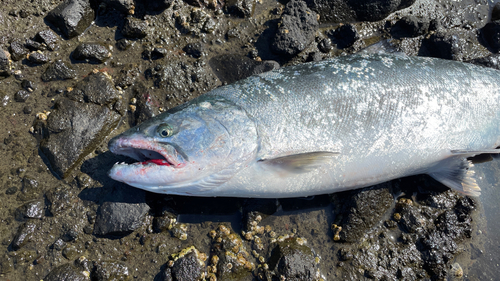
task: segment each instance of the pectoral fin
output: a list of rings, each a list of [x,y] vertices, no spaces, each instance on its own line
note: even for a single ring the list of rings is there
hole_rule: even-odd
[[[468,156],[454,156],[440,162],[429,170],[428,174],[435,179],[448,187],[466,195],[473,196],[479,196],[481,190],[474,177],[474,171],[470,169],[474,166],[466,157]]]
[[[313,152],[296,154],[280,157],[269,159],[265,159],[259,160],[259,163],[269,168],[288,172],[297,174],[298,173],[306,173],[311,171],[327,163],[332,160],[332,158],[340,153],[336,152],[320,151],[322,152]]]

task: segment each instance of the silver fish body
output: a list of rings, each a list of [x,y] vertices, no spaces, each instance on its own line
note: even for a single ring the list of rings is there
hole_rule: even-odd
[[[431,58],[384,55],[353,55],[320,62],[303,64],[261,74],[209,92],[187,104],[153,118],[113,139],[108,146],[112,152],[129,156],[143,162],[132,164],[116,164],[109,173],[112,178],[153,192],[184,195],[279,198],[316,195],[363,187],[405,176],[426,173],[449,187],[470,195],[478,195],[480,190],[475,181],[468,157],[483,153],[496,153],[500,142],[500,71],[458,62]]]

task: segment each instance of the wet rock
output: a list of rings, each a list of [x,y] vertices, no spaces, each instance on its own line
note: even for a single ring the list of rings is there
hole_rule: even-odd
[[[328,53],[333,48],[332,43],[332,41],[328,38],[324,38],[319,42],[318,47],[319,50],[324,53]]]
[[[62,60],[58,60],[53,63],[49,65],[45,71],[41,76],[42,81],[46,82],[58,80],[74,79],[77,75],[77,72],[72,68],[68,66]]]
[[[14,268],[14,263],[13,259],[6,254],[3,254],[0,258],[0,274],[5,274],[11,272]]]
[[[58,38],[57,36],[52,30],[48,29],[49,30],[44,30],[37,33],[34,38],[35,41],[45,44],[50,51],[54,51],[54,50],[58,49],[58,44],[57,46]]]
[[[469,62],[474,64],[481,65],[486,67],[493,68],[500,70],[500,54],[491,54],[491,55],[484,57],[479,58],[468,61]]]
[[[116,42],[116,46],[119,50],[123,51],[128,49],[133,43],[131,41],[124,38],[122,38]]]
[[[226,0],[225,3],[225,8],[227,12],[238,17],[243,18],[251,17],[253,14],[256,2],[257,1],[251,0]]]
[[[90,63],[102,63],[112,56],[112,54],[107,46],[103,45],[99,43],[82,43],[73,51],[72,56],[75,60],[83,60]]]
[[[416,1],[414,0],[377,0],[373,1],[367,0],[306,0],[308,7],[320,15],[320,19],[321,23],[339,23],[363,21],[378,21],[383,19],[392,13],[410,6]]]
[[[14,100],[17,102],[24,102],[29,98],[30,94],[28,91],[24,90],[21,90],[17,92],[16,93],[14,96]]]
[[[480,31],[481,36],[482,38],[488,45],[491,48],[492,52],[496,53],[500,51],[500,20],[498,20],[486,24]]]
[[[279,242],[272,251],[268,262],[270,271],[271,269],[279,280],[291,280],[295,281],[304,280],[317,280],[319,276],[318,266],[315,261],[315,256],[311,249],[307,246],[305,244],[303,240],[299,238],[289,238]]]
[[[63,250],[66,247],[67,243],[62,239],[60,238],[58,239],[53,243],[51,247],[56,250],[59,251]]]
[[[476,42],[475,35],[467,34],[461,31],[453,32],[438,31],[428,38],[423,40],[419,54],[420,55],[430,56],[440,58],[463,61],[467,59],[473,51],[470,45],[470,42]]]
[[[13,250],[18,250],[22,247],[30,240],[32,235],[35,232],[36,226],[35,222],[29,221],[20,226],[17,231],[17,233],[12,241],[11,246]]]
[[[186,54],[191,56],[195,58],[200,58],[203,54],[205,50],[205,47],[203,43],[199,42],[195,43],[190,43],[186,45],[183,49],[184,52],[186,52]]]
[[[341,214],[342,220],[336,224],[342,227],[338,234],[339,236],[337,240],[334,236],[335,241],[355,242],[365,235],[371,229],[380,222],[382,218],[390,209],[394,201],[392,194],[390,192],[390,183],[384,183],[367,189],[357,190],[350,192],[332,195],[340,202],[345,202],[340,212]]]
[[[37,52],[31,52],[28,56],[28,60],[33,63],[38,64],[44,64],[48,62],[49,60],[48,56],[46,56],[43,52],[39,51],[35,51]]]
[[[134,14],[135,4],[133,0],[103,0],[101,3],[107,4],[106,5],[126,14]]]
[[[28,106],[23,107],[23,113],[26,114],[31,114],[33,110],[31,106],[27,105]]]
[[[128,65],[119,71],[118,75],[115,79],[115,85],[123,89],[125,89],[133,85],[136,79],[142,74],[140,68],[136,65]]]
[[[168,50],[166,48],[156,47],[147,47],[142,53],[142,57],[147,60],[155,60],[163,58],[168,54]]]
[[[122,189],[118,189],[108,195],[107,200],[111,200],[105,202],[99,207],[93,233],[96,235],[125,235],[140,227],[143,223],[146,215],[150,208],[145,202],[145,192],[131,187],[127,187]]]
[[[95,149],[95,148],[114,127],[120,118],[119,114],[110,108],[118,99],[119,93],[114,87],[110,77],[104,73],[97,73],[86,77],[83,81],[79,82],[72,91],[67,94],[70,99],[63,98],[59,100],[54,104],[54,108],[47,121],[48,136],[43,139],[40,144],[41,151],[43,152],[49,161],[54,172],[63,178],[68,175],[70,171],[80,163],[86,155]]]
[[[0,76],[6,77],[11,75],[11,68],[10,53],[7,52],[2,49],[0,49]]]
[[[222,83],[230,84],[253,75],[265,72],[276,69],[280,67],[278,63],[274,61],[266,61],[260,62],[256,61],[244,56],[234,55],[228,54],[214,57],[210,59],[209,64],[213,71],[217,76]]]
[[[416,37],[424,34],[428,32],[430,24],[430,20],[426,18],[413,16],[406,16],[399,20],[394,25],[391,29],[391,35],[395,38],[412,37]]]
[[[42,188],[39,184],[37,180],[29,176],[27,176],[23,178],[21,192],[18,194],[17,199],[21,201],[25,201],[32,200],[39,198],[41,196]]]
[[[178,253],[171,256],[169,261],[167,264],[170,268],[165,273],[164,280],[176,280],[180,281],[189,280],[203,280],[206,256],[205,254],[201,253],[193,246],[184,249]]]
[[[150,94],[150,90],[141,83],[138,83],[133,87],[132,92],[133,96],[132,101],[130,106],[135,110],[131,110],[134,120],[132,120],[132,124],[139,124],[146,120],[159,114],[160,113],[158,109],[158,103],[155,99],[155,97]]]
[[[132,17],[126,17],[125,22],[121,32],[125,37],[132,38],[143,38],[147,36],[148,32],[148,22],[144,20],[137,19]]]
[[[48,13],[45,19],[59,29],[62,34],[68,38],[71,38],[80,35],[84,30],[90,26],[95,17],[95,13],[90,4],[89,0],[66,0]]]
[[[117,261],[102,261],[104,262],[97,263],[94,271],[92,274],[92,280],[100,281],[123,280],[130,280],[130,273],[128,267],[124,263]]]
[[[154,217],[153,224],[153,228],[155,232],[159,233],[171,230],[174,226],[176,223],[177,219],[177,215],[167,208],[165,208],[165,209],[161,211],[159,215]]]
[[[63,280],[74,281],[88,281],[91,279],[80,270],[72,265],[68,263],[68,264],[61,265],[55,268],[51,271],[50,271],[48,275],[43,278],[44,281],[59,281]]]
[[[30,50],[31,51],[43,51],[47,50],[47,47],[43,44],[39,42],[30,39],[26,39],[24,46]]]
[[[406,232],[412,233],[423,234],[428,227],[432,224],[432,220],[424,215],[419,207],[414,206],[412,201],[410,199],[400,198],[396,208],[397,213],[395,213],[393,217]]]
[[[34,200],[36,201],[29,202],[23,205],[16,209],[15,215],[16,219],[20,221],[24,220],[28,218],[37,219],[41,219],[44,215],[44,204],[43,200]]]
[[[492,10],[491,17],[491,21],[495,21],[500,19],[500,3],[496,3],[493,8]]]
[[[355,43],[355,41],[359,39],[359,36],[356,29],[353,25],[349,24],[346,24],[341,26],[334,31],[329,33],[329,35],[333,39],[333,43],[337,44],[338,49],[342,49],[350,47]]]
[[[297,0],[292,0],[286,4],[286,5],[280,20],[280,24],[276,32],[275,36],[272,40],[271,49],[274,53],[290,57],[295,55],[305,49],[313,40],[319,25],[317,19],[316,14],[308,8],[304,2]]]
[[[24,89],[29,92],[34,92],[32,91],[36,90],[36,85],[33,81],[27,80],[22,80],[21,85],[23,88]]]
[[[50,190],[46,193],[46,197],[48,202],[48,208],[53,216],[59,215],[63,210],[70,208],[74,205],[75,200],[75,196],[71,192],[69,187],[65,185],[61,185],[56,188]]]
[[[146,7],[148,11],[153,11],[157,13],[162,11],[170,7],[174,1],[175,0],[147,0],[146,2],[145,0]]]
[[[25,48],[23,42],[22,44],[19,40],[15,40],[10,43],[9,52],[10,50],[12,60],[17,61],[22,59],[25,58],[28,53],[29,52],[27,48]]]

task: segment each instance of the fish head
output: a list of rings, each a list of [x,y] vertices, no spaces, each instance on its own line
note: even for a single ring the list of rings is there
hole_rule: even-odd
[[[109,174],[111,178],[148,191],[175,194],[195,193],[201,189],[213,188],[215,182],[219,185],[232,176],[227,170],[234,170],[248,161],[255,155],[257,146],[257,135],[255,127],[243,110],[225,100],[211,99],[204,98],[196,100],[184,106],[179,107],[152,118],[112,139],[108,145],[111,152],[132,158],[138,162],[130,164],[122,163],[115,163]]]

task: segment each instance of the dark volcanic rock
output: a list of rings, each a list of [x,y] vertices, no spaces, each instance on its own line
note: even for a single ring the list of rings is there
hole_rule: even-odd
[[[304,2],[297,0],[291,0],[286,6],[281,17],[281,23],[278,28],[274,38],[272,40],[271,48],[273,52],[280,55],[289,56],[287,57],[293,56],[305,49],[313,40],[319,25],[317,19],[316,14],[307,7]]]
[[[133,231],[142,225],[145,217],[150,208],[145,202],[145,192],[131,187],[127,187],[114,190],[112,193],[107,196],[108,200],[99,207],[93,233],[96,235],[125,235]]]
[[[355,41],[359,39],[359,36],[356,29],[353,25],[349,24],[346,24],[341,26],[334,31],[329,33],[333,40],[333,43],[337,44],[338,49],[342,49],[347,48],[351,46],[355,43]]]
[[[68,66],[61,60],[58,60],[53,63],[49,65],[45,71],[41,76],[41,79],[45,82],[47,82],[57,80],[61,80],[72,79],[76,78],[77,74],[77,72],[72,68]]]
[[[10,54],[2,49],[0,49],[0,76],[4,76],[5,77],[10,76],[11,70]]]
[[[492,55],[485,57],[475,59],[468,61],[471,63],[488,67],[493,68],[500,70],[500,54],[492,54]]]
[[[26,39],[24,46],[30,50],[31,51],[43,51],[47,50],[46,46],[40,42],[35,41],[30,39]]]
[[[100,281],[117,280],[129,280],[130,276],[129,270],[127,266],[123,263],[118,261],[102,261],[104,262],[97,263],[96,267],[92,275],[92,280]]]
[[[25,58],[29,51],[28,49],[23,46],[25,45],[18,40],[15,40],[10,43],[10,47],[9,48],[11,55],[12,60],[17,61]]]
[[[186,45],[183,49],[184,52],[189,55],[195,58],[200,58],[205,50],[205,47],[203,43],[199,42],[195,43],[190,43]]]
[[[54,110],[49,116],[47,123],[47,127],[49,135],[41,141],[40,146],[42,151],[48,159],[54,172],[62,177],[67,176],[70,171],[83,160],[86,155],[95,149],[95,148],[114,127],[120,118],[119,114],[109,108],[113,103],[118,100],[118,92],[115,88],[109,76],[103,73],[97,73],[86,77],[83,81],[79,82],[75,87],[68,95],[69,99],[64,98],[57,101],[54,106]]]
[[[372,228],[381,221],[382,217],[389,211],[394,201],[392,194],[390,192],[390,183],[383,183],[367,189],[357,190],[340,194],[334,194],[340,202],[345,202],[342,208],[342,220],[339,224],[342,228],[339,234],[340,241],[352,242],[356,242],[368,232]]]
[[[496,3],[492,10],[491,17],[491,21],[495,21],[500,19],[500,3]]]
[[[430,20],[426,18],[411,16],[406,16],[401,19],[395,23],[391,30],[391,35],[395,38],[411,37],[415,37],[427,33],[430,25]]]
[[[39,32],[35,35],[34,40],[41,43],[44,43],[50,51],[54,51],[54,50],[58,49],[58,44],[57,46],[58,38],[57,36],[52,30],[48,29],[49,30],[44,30]]]
[[[393,12],[411,6],[416,0],[335,0],[306,0],[308,7],[319,14],[321,23],[339,23],[363,21],[377,21],[383,19]]]
[[[315,261],[315,257],[312,251],[309,247],[298,241],[298,238],[291,238],[279,243],[273,250],[268,262],[270,270],[274,270],[275,274],[278,278],[277,280],[291,280],[296,281],[317,280],[316,273],[317,275],[317,265]]]
[[[24,89],[29,92],[32,92],[36,90],[36,85],[33,81],[24,79],[26,80],[22,80],[21,85],[23,88]]]
[[[132,14],[135,8],[135,4],[133,0],[103,0],[102,2],[110,7],[115,8],[115,9],[127,14]]]
[[[209,64],[213,71],[217,76],[221,82],[225,83],[230,84],[253,75],[265,72],[276,69],[279,69],[280,65],[274,61],[267,61],[259,62],[251,59],[245,56],[227,54],[214,57],[210,59]]]
[[[17,92],[16,93],[14,96],[15,101],[20,102],[24,102],[29,98],[30,94],[28,91],[24,90],[21,90]]]
[[[49,59],[43,52],[39,51],[37,51],[30,53],[28,56],[28,60],[33,63],[38,64],[44,64],[48,62],[49,60]]]
[[[229,0],[225,1],[225,6],[224,6],[227,12],[236,16],[243,18],[247,17],[251,17],[254,11],[256,1],[248,0]]]
[[[43,200],[36,200],[27,203],[16,209],[16,216],[15,214],[16,219],[21,221],[27,219],[25,218],[30,218],[41,219],[44,215],[44,204]]]
[[[71,38],[80,35],[91,24],[95,17],[95,13],[90,4],[90,0],[66,0],[48,13],[45,19],[59,29],[62,34],[69,38]]]
[[[199,280],[204,268],[200,264],[196,255],[194,251],[192,251],[176,260],[172,268],[172,275],[175,280]]]
[[[83,274],[83,272],[72,265],[68,263],[69,264],[64,264],[57,267],[50,271],[48,275],[43,278],[44,281],[59,281],[63,280],[72,281],[87,281],[91,279],[89,278]]]
[[[72,56],[75,60],[84,60],[91,63],[102,63],[112,56],[112,55],[108,47],[102,44],[98,43],[82,43],[73,51]]]
[[[462,61],[466,59],[466,57],[471,51],[468,47],[468,42],[472,42],[474,36],[464,32],[452,32],[438,31],[430,36],[429,38],[422,40],[421,48],[419,51],[419,55]]]
[[[484,26],[480,31],[483,41],[485,41],[489,46],[494,53],[497,53],[500,49],[500,20],[499,20],[488,23]]]
[[[125,37],[132,38],[143,38],[147,36],[148,32],[148,22],[135,18],[131,17],[127,17],[121,32]]]
[[[34,232],[35,232],[36,226],[35,222],[29,221],[20,226],[18,229],[17,233],[12,241],[11,245],[12,249],[17,250],[18,250],[22,247],[28,242]]]

